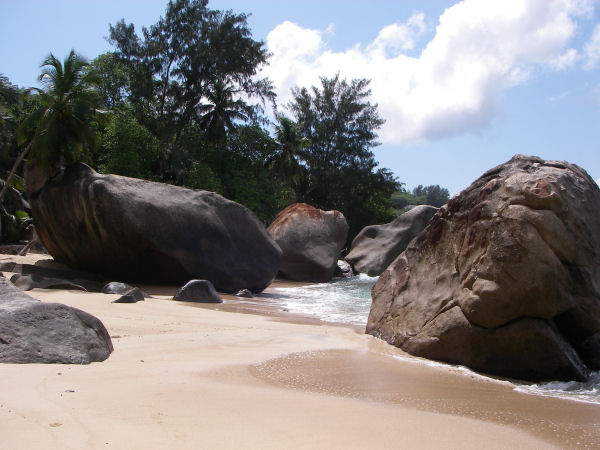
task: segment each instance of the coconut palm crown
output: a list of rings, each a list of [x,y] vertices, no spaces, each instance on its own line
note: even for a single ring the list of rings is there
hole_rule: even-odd
[[[207,91],[206,96],[207,103],[198,104],[196,107],[197,119],[199,125],[206,133],[209,140],[213,142],[222,142],[226,136],[226,130],[233,131],[236,127],[234,122],[238,120],[247,121],[251,120],[255,113],[253,107],[246,104],[243,100],[234,98],[240,94],[233,86],[222,80],[217,79],[211,83]]]
[[[25,119],[17,131],[17,138],[20,146],[29,141],[30,160],[41,167],[52,172],[59,170],[65,164],[78,160],[85,148],[93,149],[97,147],[96,135],[89,123],[96,112],[101,100],[95,89],[96,77],[88,68],[88,62],[72,50],[62,64],[52,53],[41,63],[42,70],[39,79],[43,85],[43,89],[34,89],[38,93],[41,106]]]
[[[310,140],[301,135],[301,126],[292,120],[279,113],[276,117],[278,122],[275,126],[275,139],[277,148],[276,152],[268,161],[282,178],[294,185],[300,182],[304,172],[302,163],[308,162],[311,158],[309,153],[305,150],[310,144]]]

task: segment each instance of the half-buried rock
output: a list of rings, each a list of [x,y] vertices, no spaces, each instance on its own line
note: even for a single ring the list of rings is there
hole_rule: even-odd
[[[62,174],[43,183],[39,182],[35,167],[29,167],[27,174],[28,192],[39,238],[56,261],[78,268],[114,277],[157,284],[181,284],[193,278],[209,279],[220,291],[231,292],[246,288],[254,292],[262,291],[276,275],[281,258],[281,251],[252,212],[241,205],[212,192],[195,190],[120,176],[99,174],[84,164],[76,163],[66,168]]]
[[[183,301],[203,303],[222,303],[222,300],[211,282],[207,280],[196,280],[198,279],[190,281],[180,288],[173,298],[174,300]]]
[[[0,277],[0,363],[49,363],[82,364],[105,360],[113,350],[111,339],[101,321],[86,312],[57,303],[43,303],[31,297],[18,289],[4,277]]]
[[[387,341],[414,355],[467,366],[483,372],[526,380],[585,380],[592,371],[600,368],[600,188],[582,168],[572,164],[519,155],[486,173],[437,212],[424,230],[381,276],[372,291],[373,300],[366,331]]]
[[[107,294],[120,294],[121,296],[115,300],[112,301],[112,303],[136,303],[140,301],[144,301],[146,296],[138,287],[134,287],[124,283],[120,282],[108,282],[102,287],[101,292]]]
[[[356,272],[365,273],[370,276],[379,276],[407,246],[412,239],[421,233],[438,208],[426,205],[420,205],[399,216],[389,224],[367,226],[355,237],[352,243],[351,250],[345,258],[352,266]]]
[[[302,202],[291,205],[279,213],[267,230],[284,253],[279,272],[281,276],[292,280],[314,282],[328,282],[333,276],[341,250],[346,240],[348,231],[348,225],[342,213],[338,211],[322,211]]]

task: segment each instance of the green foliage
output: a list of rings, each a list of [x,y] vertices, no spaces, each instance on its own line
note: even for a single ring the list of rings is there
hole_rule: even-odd
[[[378,145],[376,131],[384,123],[377,111],[377,106],[370,103],[369,81],[362,79],[347,81],[339,79],[339,74],[331,79],[321,78],[321,87],[293,89],[294,99],[288,106],[301,126],[303,135],[311,141],[307,149],[309,156],[306,163],[309,174],[305,200],[320,208],[341,210],[350,224],[349,240],[366,225],[388,221],[392,216],[390,196],[399,186],[390,171],[378,169],[371,149]]]
[[[18,152],[14,137],[18,122],[18,110],[22,95],[21,91],[16,86],[11,83],[7,77],[0,75],[0,167],[8,171],[15,157]]]
[[[101,138],[101,156],[99,170],[106,173],[112,173],[137,178],[154,179],[158,164],[160,145],[158,139],[151,134],[146,128],[141,125],[129,111],[124,110],[115,113]]]
[[[425,186],[419,185],[410,192],[403,188],[398,190],[392,194],[391,199],[393,207],[398,210],[402,210],[411,205],[429,205],[437,207],[440,207],[449,201],[449,190],[436,185]]]
[[[4,144],[6,140],[5,138],[11,135],[5,134],[7,129],[14,128],[14,115],[12,109],[19,102],[20,94],[19,89],[15,86],[11,84],[8,78],[0,74],[0,140],[1,138],[0,144]]]
[[[182,185],[195,189],[201,189],[216,192],[223,192],[223,186],[220,179],[208,165],[198,161],[193,161],[183,177]]]
[[[207,102],[196,106],[196,119],[198,124],[205,134],[208,141],[214,144],[223,144],[227,136],[227,131],[231,132],[235,131],[236,127],[235,122],[238,121],[248,122],[254,115],[254,109],[243,101],[236,97],[240,92],[234,86],[218,79],[211,82],[206,92]]]
[[[218,180],[218,184],[208,178],[215,188],[211,189],[230,199],[242,204],[252,210],[263,222],[267,223],[271,221],[277,213],[291,202],[289,189],[281,184],[279,180],[265,167],[264,162],[273,151],[274,147],[274,142],[266,132],[257,126],[239,126],[235,135],[231,136],[227,143],[224,147],[214,147],[208,146],[203,149],[202,164],[211,168],[211,175]],[[197,187],[208,188],[204,185]]]
[[[311,160],[311,156],[307,149],[311,144],[310,140],[303,136],[302,126],[281,114],[276,115],[277,123],[275,126],[275,143],[274,153],[270,155],[266,163],[274,170],[276,175],[284,185],[288,185],[293,193],[293,201],[304,200],[308,172],[307,165]]]
[[[212,133],[221,133],[224,127],[230,127],[232,118],[238,120],[255,119],[260,109],[257,105],[252,106],[242,102],[241,98],[257,98],[262,101],[274,98],[269,80],[256,78],[258,68],[266,62],[268,55],[262,43],[252,39],[245,14],[234,14],[230,11],[219,11],[208,9],[208,0],[170,0],[165,15],[155,24],[142,30],[142,39],[136,34],[133,24],[128,25],[122,20],[110,28],[110,42],[118,48],[114,55],[127,67],[130,83],[128,87],[130,105],[134,106],[138,120],[160,139],[165,146],[179,147],[189,127],[198,120],[206,122],[206,129]],[[210,110],[205,109],[209,99]]]
[[[115,53],[108,52],[98,56],[90,63],[89,70],[97,80],[97,90],[105,106],[109,109],[114,109],[118,107],[123,106],[129,93],[130,75],[127,65],[119,60]]]
[[[90,123],[100,104],[100,99],[93,87],[97,79],[87,70],[88,62],[72,50],[62,63],[51,54],[42,63],[42,72],[39,78],[44,86],[44,90],[36,89],[40,106],[24,119],[17,131],[17,144],[22,145],[29,141],[31,147],[30,158],[37,164],[53,172],[57,170],[64,164],[80,159],[83,151],[87,149],[95,149],[97,145],[96,134]]]

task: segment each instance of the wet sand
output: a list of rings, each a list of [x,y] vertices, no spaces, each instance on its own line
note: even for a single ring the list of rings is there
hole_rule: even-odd
[[[0,365],[0,449],[97,448],[517,448],[594,448],[600,446],[600,406],[528,395],[513,391],[509,383],[470,376],[451,369],[429,366],[376,339],[348,327],[328,325],[286,313],[267,290],[265,297],[244,300],[226,296],[226,303],[201,307],[169,300],[176,287],[141,286],[155,297],[136,304],[111,304],[119,296],[71,291],[32,290],[28,293],[42,301],[61,302],[99,316],[111,334],[115,350],[106,361],[85,366],[65,365]]]

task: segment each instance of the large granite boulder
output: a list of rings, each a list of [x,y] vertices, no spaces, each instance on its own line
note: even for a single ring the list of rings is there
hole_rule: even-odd
[[[399,216],[389,224],[367,226],[356,236],[352,243],[351,250],[345,258],[352,266],[356,272],[365,273],[370,276],[379,276],[407,246],[411,240],[421,232],[438,209],[432,206],[420,205]]]
[[[276,275],[281,258],[281,251],[267,233],[261,222],[246,208],[215,193],[190,189],[114,175],[100,175],[84,164],[78,163],[70,166],[58,176],[48,180],[40,179],[34,167],[28,169],[27,182],[32,211],[39,237],[54,259],[75,268],[101,273],[110,277],[158,284],[182,284],[193,278],[209,279],[220,291],[233,292],[245,287],[255,292],[262,291]]]
[[[424,230],[381,276],[372,291],[373,299],[366,331],[414,355],[467,366],[483,372],[527,380],[585,380],[591,371],[600,368],[600,190],[592,178],[581,168],[572,164],[519,155],[489,171],[438,211]]]
[[[333,276],[341,250],[346,240],[348,231],[348,225],[342,213],[338,211],[324,211],[303,203],[297,203],[289,206],[279,213],[267,230],[283,251],[283,258],[279,271],[280,275],[291,280],[313,282],[325,282],[330,280]]]
[[[89,314],[78,309],[55,303],[43,303],[29,296],[18,289],[2,276],[0,276],[0,363],[49,363],[86,364],[107,359],[113,349],[110,337],[100,320]]]

